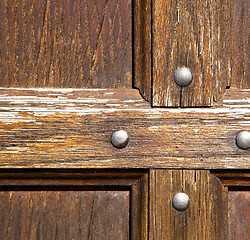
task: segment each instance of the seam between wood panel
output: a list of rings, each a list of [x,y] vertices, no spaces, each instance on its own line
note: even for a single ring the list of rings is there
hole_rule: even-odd
[[[154,40],[153,27],[154,26],[153,23],[154,19],[153,18],[153,13],[154,9],[153,8],[154,6],[153,1],[155,0],[148,0],[150,1],[151,11],[151,107],[153,107],[153,99],[154,81],[154,52],[153,44]]]

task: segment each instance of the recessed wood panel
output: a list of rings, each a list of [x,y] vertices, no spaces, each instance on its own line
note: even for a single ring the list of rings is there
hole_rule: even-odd
[[[0,86],[11,87],[52,87],[103,88],[112,87],[119,88],[132,87],[132,11],[131,0],[96,0],[92,1],[80,0],[76,1],[66,0],[29,0],[25,1],[17,0],[0,1]]]
[[[229,212],[228,216],[229,226],[229,240],[249,240],[250,236],[250,187],[248,187],[248,191],[229,191],[228,194],[228,208]]]
[[[95,239],[106,240],[129,239],[129,191],[44,191],[39,191],[1,191],[0,194],[0,234],[1,238],[6,240],[49,239],[67,240],[68,239]]]
[[[0,236],[7,240],[46,239],[66,239],[95,239],[106,240],[129,239],[133,240],[144,239],[148,239],[148,179],[147,171],[143,171],[99,170],[95,169],[83,170],[58,170],[54,169],[46,170],[39,169],[33,170],[12,170],[0,170]]]

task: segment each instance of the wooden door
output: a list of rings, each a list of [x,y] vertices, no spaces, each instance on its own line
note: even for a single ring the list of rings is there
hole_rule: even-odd
[[[171,239],[249,239],[250,163],[249,147],[241,148],[236,144],[236,136],[242,131],[250,131],[249,82],[247,65],[248,59],[248,20],[247,2],[242,0],[195,1],[149,0],[93,0],[89,1],[53,0],[6,0],[0,2],[0,185],[0,239],[147,239],[152,240]],[[182,88],[174,82],[174,72],[180,67],[187,67],[194,77],[188,86]],[[129,136],[128,144],[121,149],[111,144],[111,135],[118,130],[125,130]],[[189,198],[189,207],[184,211],[178,211],[173,206],[173,197],[180,192],[186,193]]]

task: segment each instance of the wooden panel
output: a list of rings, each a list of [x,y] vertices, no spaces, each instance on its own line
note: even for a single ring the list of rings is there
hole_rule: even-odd
[[[66,0],[61,1],[41,0],[29,0],[25,1],[17,0],[0,1],[0,80],[0,86],[9,87],[74,87],[81,88],[85,87],[94,88],[98,87],[105,88],[109,87],[114,88],[127,88],[132,87],[132,15],[131,0],[107,0],[90,1],[80,0],[76,1]]]
[[[16,239],[24,240],[29,239],[103,239],[129,239],[129,191],[122,192],[116,191],[68,191],[0,191],[1,208],[0,231],[1,237],[7,240]]]
[[[210,194],[211,204],[211,211],[210,232],[210,239],[223,240],[227,240],[228,238],[228,191],[227,187],[224,187],[220,179],[213,174],[211,174],[210,179],[210,188],[211,196]]]
[[[153,99],[153,106],[183,107],[200,106],[211,106],[213,99],[213,85],[215,85],[216,91],[221,91],[221,81],[229,82],[230,76],[230,48],[229,29],[228,25],[230,14],[230,1],[226,0],[222,0],[212,1],[208,0],[204,1],[191,1],[183,0],[179,1],[167,0],[158,0],[153,2]],[[193,76],[193,80],[189,86],[182,88],[176,85],[173,77],[176,69],[183,66],[185,66],[191,69]]]
[[[238,148],[235,142],[235,137],[240,130],[250,130],[250,124],[248,120],[250,114],[248,90],[236,91],[229,91],[222,102],[214,108],[161,109],[151,108],[149,104],[142,99],[137,90],[82,90],[62,89],[46,90],[42,89],[32,90],[1,89],[0,94],[0,166],[6,168],[12,167],[19,168],[28,167],[61,168],[124,167],[160,168],[164,167],[175,168],[191,168],[220,169],[229,168],[250,169],[250,149],[244,150]],[[110,142],[112,132],[119,129],[126,130],[130,137],[128,147],[116,150]]]
[[[235,170],[231,171],[213,171],[216,176],[220,179],[220,182],[224,185],[222,186],[233,187],[238,187],[236,186],[243,187],[250,186],[250,170],[248,169],[244,171]]]
[[[210,204],[209,171],[181,170],[151,170],[150,177],[150,239],[164,240],[171,239],[183,239],[181,240],[190,239],[210,239],[210,228],[209,230],[210,222]],[[183,192],[189,195],[190,199],[190,207],[185,211],[178,211],[173,208],[172,201],[173,196],[179,192]]]
[[[249,14],[249,2],[246,0],[232,0],[233,7],[232,12],[232,29],[231,33],[232,37],[232,42],[231,46],[232,50],[232,80],[231,85],[235,88],[250,88],[249,65],[249,55],[250,51],[249,46],[249,31],[250,27]]]
[[[229,191],[228,197],[229,205],[229,218],[228,216],[229,224],[229,240],[241,239],[242,240],[248,240],[250,237],[250,191]]]
[[[1,236],[6,236],[6,239],[44,239],[135,239],[148,239],[148,176],[147,171],[139,171],[103,170],[91,169],[87,171],[79,170],[46,170],[36,169],[29,170],[1,170],[0,177],[0,200],[1,198],[0,230]]]
[[[133,40],[134,53],[134,57],[133,61],[134,67],[134,72],[135,74],[133,82],[134,83],[134,87],[139,89],[141,94],[147,101],[151,101],[151,80],[152,82],[151,75],[151,39],[151,0],[134,0],[133,20],[134,42]]]

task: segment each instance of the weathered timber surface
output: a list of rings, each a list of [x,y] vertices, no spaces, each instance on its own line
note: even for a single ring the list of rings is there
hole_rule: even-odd
[[[189,240],[210,239],[210,175],[209,171],[203,170],[164,170],[151,170],[150,177],[150,226],[150,239],[165,240],[180,239],[184,240],[191,239]],[[187,210],[183,211],[176,211],[172,205],[172,197],[179,192],[184,192],[190,197],[190,204]]]
[[[25,1],[17,0],[6,0],[0,2],[0,86],[5,87],[63,87],[94,88],[98,87],[107,88],[128,88],[132,87],[132,11],[131,0],[95,0],[91,1],[81,0],[77,1],[65,0],[29,0]]]
[[[250,88],[249,64],[249,52],[250,54],[249,45],[249,35],[250,23],[249,19],[250,15],[249,6],[249,2],[245,0],[233,0],[232,2],[233,6],[231,15],[232,27],[231,36],[232,34],[232,42],[231,46],[232,56],[232,71],[231,86],[238,88]]]
[[[5,239],[105,239],[148,239],[148,229],[147,224],[148,220],[148,175],[146,171],[142,171],[100,170],[43,170],[39,169],[25,170],[4,170],[2,169],[0,173],[0,191],[2,219],[0,223],[0,228],[1,236]]]
[[[248,240],[250,237],[250,191],[229,191],[228,199],[229,205],[229,218],[228,216],[229,222],[229,240],[233,240],[237,239]]]
[[[2,239],[10,240],[21,239],[19,240],[36,239],[86,239],[99,239],[104,240],[129,239],[129,191],[62,191],[55,190],[51,191],[41,190],[23,191],[18,189],[15,191],[0,191],[1,208],[0,225],[0,233]]]
[[[151,108],[149,104],[142,99],[137,90],[130,89],[118,90],[87,89],[83,90],[74,89],[0,89],[0,167],[5,168],[13,167],[18,168],[73,168],[114,168],[193,168],[216,169],[233,168],[250,169],[250,149],[242,150],[236,146],[235,137],[240,130],[250,130],[250,109],[249,104],[250,90],[228,90],[222,101],[212,108],[161,109]],[[110,142],[111,132],[122,129],[128,132],[130,139],[128,146],[122,149],[115,149]]]
[[[151,83],[152,80],[151,75],[151,66],[152,62],[151,55],[152,57],[151,40],[151,0],[135,0],[133,7],[133,28],[134,36],[133,40],[134,54],[133,64],[134,68],[134,77],[133,82],[134,87],[139,89],[141,94],[146,100],[151,102],[151,90],[152,92]]]
[[[153,2],[152,16],[153,76],[153,93],[152,102],[153,106],[187,107],[198,106],[212,106],[214,101],[221,99],[227,87],[240,88],[249,88],[250,82],[247,65],[249,56],[248,44],[249,40],[249,12],[247,6],[247,1],[243,0],[190,1],[186,0],[175,1],[171,0],[158,0]],[[173,76],[176,69],[183,66],[189,67],[193,74],[193,80],[189,86],[182,88],[175,84]]]

